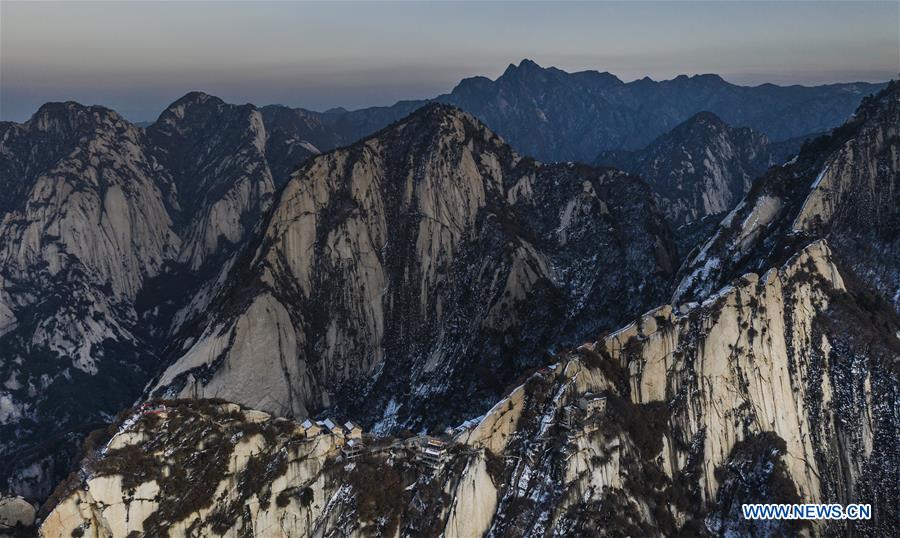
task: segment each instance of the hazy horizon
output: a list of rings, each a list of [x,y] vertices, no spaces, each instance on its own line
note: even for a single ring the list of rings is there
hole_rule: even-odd
[[[885,82],[900,72],[900,4],[893,2],[608,2],[584,3],[502,2],[493,3],[407,2],[278,2],[268,3],[222,2],[24,3],[0,2],[0,120],[25,121],[44,102],[71,100],[113,108],[132,121],[153,121],[169,103],[196,89],[235,103],[280,104],[317,110],[391,105],[399,100],[430,98],[449,91],[463,78],[481,75],[495,80],[511,64],[526,58],[571,72],[587,70],[608,71],[626,82],[645,77],[663,81],[681,74],[715,73],[735,84],[815,85],[844,82]]]

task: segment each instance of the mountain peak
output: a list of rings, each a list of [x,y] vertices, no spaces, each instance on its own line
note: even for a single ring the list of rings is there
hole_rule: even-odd
[[[713,73],[707,73],[705,74],[697,74],[691,77],[692,79],[696,80],[714,82],[726,82],[720,75]]]
[[[717,127],[726,127],[729,125],[722,120],[719,116],[712,112],[706,110],[698,112],[683,122],[683,125],[693,125]]]
[[[698,83],[705,84],[728,83],[717,74],[707,73],[709,74],[699,74],[691,75],[681,74],[672,79],[671,82],[684,83]]]
[[[419,108],[409,115],[410,118],[420,116],[443,115],[454,115],[459,114],[468,115],[463,111],[454,105],[435,101],[432,101]]]
[[[524,76],[535,74],[544,71],[545,69],[532,60],[525,58],[517,65],[510,63],[504,72],[501,78],[513,76]]]
[[[225,101],[213,95],[198,91],[193,91],[187,93],[166,108],[160,115],[156,122],[157,127],[161,127],[166,124],[173,125],[189,117],[193,118],[197,121],[203,121],[217,115],[226,105]]]
[[[118,113],[105,107],[95,105],[87,106],[74,101],[48,102],[41,106],[28,122],[42,131],[71,132],[85,126],[90,126],[102,122],[110,122],[114,123],[123,119]]]
[[[66,101],[62,102],[48,102],[39,107],[39,109],[35,112],[34,116],[40,116],[52,114],[64,113],[75,110],[83,110],[88,108],[87,106],[75,101]]]
[[[159,118],[161,120],[174,118],[183,119],[188,109],[209,108],[216,109],[226,104],[223,100],[217,97],[201,91],[191,91],[180,98],[167,107],[162,113]]]
[[[378,137],[386,131],[396,133],[402,130],[403,136],[407,137],[414,133],[425,136],[438,136],[442,137],[456,133],[488,131],[488,129],[481,121],[463,110],[453,105],[439,102],[430,102],[414,111],[404,118],[380,132],[372,135],[372,137]]]
[[[225,103],[222,99],[202,91],[192,91],[187,93],[173,103],[173,106],[181,103],[188,104],[204,104],[208,102],[219,103]]]

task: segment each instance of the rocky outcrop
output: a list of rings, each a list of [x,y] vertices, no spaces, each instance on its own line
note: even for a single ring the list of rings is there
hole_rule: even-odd
[[[34,506],[21,497],[0,497],[0,536],[23,536],[27,534],[33,534],[36,511]]]
[[[299,140],[269,141],[260,113],[253,106],[233,106],[205,94],[192,93],[177,101],[147,130],[133,126],[112,110],[69,103],[46,104],[25,124],[0,123],[0,210],[0,389],[1,487],[37,500],[46,496],[85,433],[114,416],[121,407],[133,404],[154,368],[170,332],[189,321],[192,310],[177,311],[204,301],[195,291],[215,276],[236,246],[245,244],[263,214],[270,206],[277,181],[286,182],[286,172],[273,175],[268,160],[284,164],[317,153]]]
[[[604,152],[597,158],[595,164],[614,167],[641,176],[651,187],[658,198],[658,204],[675,229],[707,217],[723,214],[733,208],[744,196],[755,178],[760,175],[772,164],[785,162],[774,151],[767,137],[749,128],[732,128],[711,112],[702,112],[693,116],[643,149],[635,152],[621,151]]]
[[[796,251],[796,245],[817,238],[826,238],[847,271],[875,290],[880,297],[900,312],[900,233],[897,198],[900,163],[898,159],[898,126],[900,122],[900,86],[895,82],[878,95],[865,99],[851,120],[831,134],[805,144],[796,159],[772,170],[755,183],[747,197],[723,220],[715,234],[683,266],[675,297],[680,300],[702,297],[744,272],[762,270],[782,261]]]
[[[469,115],[446,105],[431,105],[361,143],[317,157],[299,169],[281,195],[259,244],[235,268],[230,288],[217,299],[202,329],[183,334],[173,361],[150,394],[169,397],[221,397],[275,413],[301,417],[335,406],[381,431],[449,425],[488,408],[505,385],[556,347],[570,345],[654,304],[665,289],[675,259],[668,233],[640,180],[616,171],[599,171],[585,166],[544,165],[515,154],[503,141]],[[468,394],[465,403],[455,396],[461,392]]]
[[[342,437],[222,403],[201,401],[163,402],[138,410],[113,429],[114,435],[57,493],[58,502],[43,521],[43,536],[66,535],[79,528],[85,536],[168,535],[340,536],[422,536],[708,535],[732,532],[771,535],[840,533],[883,535],[895,527],[898,418],[896,318],[858,302],[824,241],[808,245],[783,265],[760,276],[749,273],[701,304],[656,308],[628,326],[532,374],[483,417],[446,432],[436,467],[422,459],[424,438],[400,439],[364,437],[366,449],[352,457],[341,451]],[[867,502],[874,507],[871,521],[806,524],[749,522],[738,516],[740,502]]]

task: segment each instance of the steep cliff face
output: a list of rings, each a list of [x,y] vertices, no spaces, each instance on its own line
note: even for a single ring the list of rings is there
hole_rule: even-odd
[[[200,269],[209,256],[222,250],[221,243],[240,244],[259,216],[271,204],[274,182],[266,160],[266,133],[260,113],[251,105],[237,106],[226,104],[219,99],[202,93],[191,93],[171,105],[147,131],[152,146],[172,175],[176,201],[173,208],[186,232],[178,261],[195,271]]]
[[[895,82],[876,96],[866,99],[850,120],[831,134],[806,143],[796,159],[780,167],[774,168],[755,184],[746,198],[722,222],[717,231],[683,267],[675,296],[679,300],[702,297],[743,272],[760,270],[777,263],[795,251],[797,244],[815,238],[826,238],[845,267],[878,292],[879,296],[900,311],[900,226],[898,197],[900,172],[898,126],[900,122],[900,86]]]
[[[653,304],[665,289],[675,259],[667,229],[653,206],[644,183],[621,172],[563,165],[546,166],[518,155],[471,116],[446,105],[431,105],[364,141],[314,159],[298,171],[283,192],[262,239],[235,268],[229,289],[220,295],[202,330],[183,334],[173,363],[157,382],[152,395],[221,397],[277,413],[302,417],[334,405],[382,431],[443,425],[489,408],[499,390],[525,368],[538,364],[558,346],[570,345]]]
[[[44,536],[70,535],[73,531],[89,536],[196,534],[222,536],[504,536],[689,535],[831,533],[889,534],[896,522],[899,415],[897,319],[888,311],[869,310],[842,275],[826,243],[820,240],[761,277],[748,273],[701,304],[657,308],[623,329],[531,375],[480,418],[445,432],[443,446],[418,437],[407,440],[362,437],[365,447],[358,453],[348,452],[345,437],[218,402],[171,401],[140,409],[110,430],[114,437],[86,459],[80,471],[59,489],[41,530]],[[800,526],[744,521],[738,512],[741,502],[871,502],[873,520]]]
[[[747,128],[732,128],[711,112],[702,112],[693,116],[643,149],[635,152],[622,151],[604,152],[597,157],[595,164],[615,167],[640,176],[649,184],[658,197],[658,204],[673,227],[677,228],[704,218],[725,213],[734,207],[744,196],[755,178],[763,173],[769,165],[782,162],[766,136]]]
[[[62,441],[56,436],[101,420],[104,412],[114,414],[116,408],[130,403],[148,374],[150,357],[142,352],[143,337],[133,303],[145,280],[159,274],[164,263],[181,247],[167,211],[165,188],[171,179],[146,147],[145,134],[108,109],[67,103],[46,105],[28,122],[22,125],[6,124],[2,135],[5,169],[22,175],[4,177],[17,185],[3,195],[8,209],[0,226],[0,373],[0,422],[5,479],[13,465],[19,468],[9,487],[29,497],[42,497],[51,486],[44,481],[54,460],[33,461],[18,448]]]
[[[111,110],[70,103],[47,104],[24,124],[0,123],[0,209],[4,210],[0,231],[0,445],[2,486],[33,499],[45,498],[83,434],[135,401],[154,368],[170,331],[188,321],[189,314],[173,315],[189,301],[202,302],[193,292],[220,269],[215,263],[227,259],[235,245],[244,244],[262,214],[270,207],[276,180],[267,162],[287,162],[314,154],[299,140],[270,142],[259,113],[253,107],[228,105],[213,97],[194,92],[173,104],[148,131],[135,127]]]

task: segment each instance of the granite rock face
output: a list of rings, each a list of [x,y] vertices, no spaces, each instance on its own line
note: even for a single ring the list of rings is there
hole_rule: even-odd
[[[9,488],[30,498],[42,498],[53,488],[46,478],[53,475],[57,461],[40,452],[32,458],[29,450],[40,443],[65,442],[66,437],[115,415],[116,407],[131,404],[150,368],[151,357],[141,352],[143,337],[135,302],[145,280],[159,274],[167,260],[176,254],[181,243],[167,209],[166,176],[154,155],[146,150],[146,134],[108,109],[67,103],[46,105],[26,124],[2,124],[3,178],[16,186],[1,193],[7,209],[0,227],[0,376],[5,381],[0,390],[0,426],[2,430],[3,476]]]
[[[804,145],[796,159],[772,169],[755,183],[745,199],[725,217],[713,236],[684,263],[675,295],[677,301],[702,297],[744,272],[759,271],[778,263],[794,253],[797,245],[818,238],[827,238],[835,255],[855,278],[859,279],[900,313],[900,219],[898,199],[900,175],[900,136],[900,86],[895,82],[876,96],[865,99],[853,117],[831,134],[813,140]]]
[[[174,314],[193,298],[200,284],[213,277],[236,246],[244,244],[271,202],[278,182],[286,183],[285,171],[274,175],[268,162],[284,163],[319,153],[311,145],[295,140],[271,143],[259,112],[251,106],[233,106],[205,94],[193,93],[176,102],[147,130],[136,127],[111,110],[72,103],[45,104],[27,123],[0,123],[0,207],[3,211],[0,235],[0,446],[2,486],[33,499],[44,498],[66,465],[81,437],[135,401],[153,371],[170,332],[189,320]]]
[[[14,536],[24,534],[26,529],[28,529],[34,525],[36,512],[35,507],[23,498],[17,496],[15,497],[0,497],[0,536]]]
[[[324,430],[215,401],[163,401],[133,412],[109,431],[113,438],[95,449],[69,481],[58,488],[40,531],[45,536],[68,535],[77,528],[87,536],[155,535],[254,536],[507,536],[636,535],[647,536],[745,534],[765,535],[886,534],[895,528],[898,417],[897,328],[875,321],[881,314],[858,303],[824,241],[817,241],[763,276],[748,273],[701,304],[656,308],[624,328],[530,375],[480,418],[447,431],[438,444],[422,436],[404,440],[363,435],[364,449],[350,456],[346,431]],[[739,516],[741,502],[865,502],[874,505],[871,521],[806,524],[749,522]]]
[[[172,397],[220,397],[279,414],[301,417],[335,406],[380,431],[445,426],[488,409],[500,390],[526,368],[540,364],[557,349],[564,349],[649,307],[664,294],[676,262],[669,234],[643,182],[620,172],[572,165],[543,165],[513,152],[502,140],[469,115],[447,105],[430,105],[362,142],[317,157],[299,169],[282,193],[261,238],[234,267],[229,283],[213,303],[199,333],[195,328],[181,336],[170,367],[161,375],[150,395]]]

